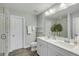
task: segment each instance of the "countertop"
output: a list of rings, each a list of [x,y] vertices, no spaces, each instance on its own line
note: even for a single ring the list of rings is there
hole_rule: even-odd
[[[41,37],[36,37],[39,39],[52,44],[64,49],[73,53],[77,55],[79,55],[79,45],[75,45],[68,43],[58,40],[58,37],[56,41],[54,38]],[[63,37],[63,39],[64,39],[64,38]]]

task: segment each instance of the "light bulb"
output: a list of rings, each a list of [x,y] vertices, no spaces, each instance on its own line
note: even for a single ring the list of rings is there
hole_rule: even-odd
[[[52,13],[50,14],[55,13],[55,9],[50,9],[49,12]]]
[[[65,3],[62,3],[60,6],[60,8],[65,9],[67,7]]]
[[[46,16],[50,14],[49,13],[47,10],[45,13]]]

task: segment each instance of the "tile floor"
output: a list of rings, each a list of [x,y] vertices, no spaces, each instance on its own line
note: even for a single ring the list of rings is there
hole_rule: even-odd
[[[9,53],[9,56],[38,56],[37,52],[35,51],[36,52],[32,52],[30,48],[25,48],[27,49],[23,48],[22,49],[18,49],[13,51]]]

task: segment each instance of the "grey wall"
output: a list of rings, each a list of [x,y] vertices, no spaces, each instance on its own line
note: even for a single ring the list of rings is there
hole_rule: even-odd
[[[25,25],[28,26],[35,26],[36,28],[37,24],[37,20],[36,16],[32,15],[25,15],[25,20],[26,18],[25,23],[26,21]],[[29,46],[31,42],[35,41],[36,37],[36,31],[34,32],[30,35],[27,35],[26,33],[25,40],[25,47],[28,47]]]
[[[37,16],[37,36],[41,36],[45,35],[45,17],[42,13],[41,15]]]

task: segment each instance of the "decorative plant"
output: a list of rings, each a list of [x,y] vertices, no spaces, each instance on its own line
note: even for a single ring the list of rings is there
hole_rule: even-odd
[[[51,31],[53,32],[57,32],[58,35],[58,32],[60,36],[60,33],[63,29],[61,24],[55,24],[51,26]]]

